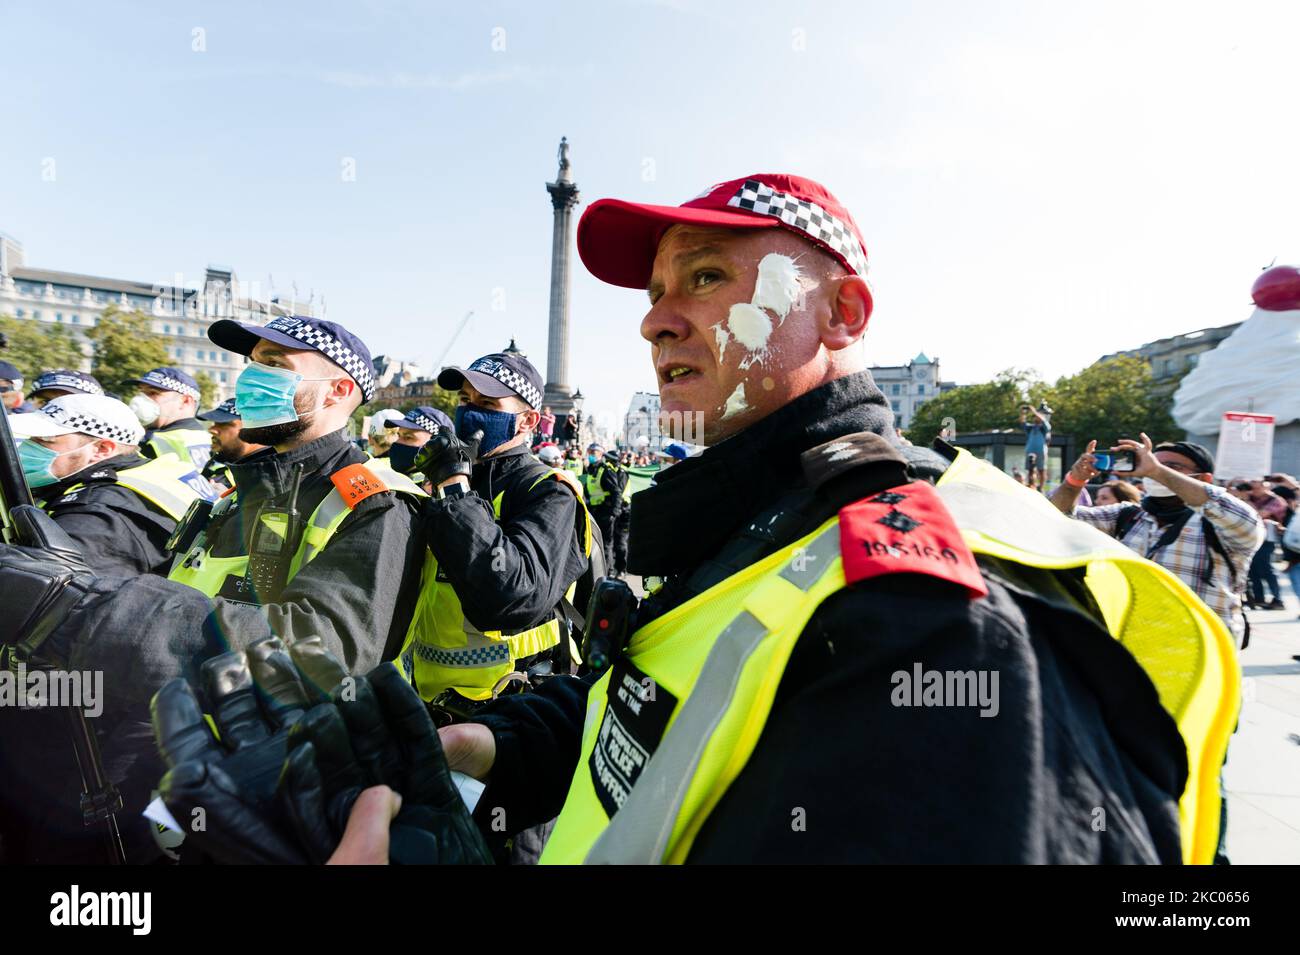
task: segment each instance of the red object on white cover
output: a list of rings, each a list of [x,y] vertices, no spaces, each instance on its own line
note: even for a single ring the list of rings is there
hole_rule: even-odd
[[[1273,267],[1266,270],[1257,278],[1252,287],[1252,298],[1256,306],[1266,311],[1285,311],[1300,310],[1300,269],[1294,266],[1285,265]]]

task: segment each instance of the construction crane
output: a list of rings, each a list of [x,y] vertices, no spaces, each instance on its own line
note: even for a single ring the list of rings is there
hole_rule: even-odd
[[[435,363],[432,371],[435,376],[440,371],[443,366],[443,362],[458,338],[474,314],[472,310],[466,314],[457,327],[440,356]]]

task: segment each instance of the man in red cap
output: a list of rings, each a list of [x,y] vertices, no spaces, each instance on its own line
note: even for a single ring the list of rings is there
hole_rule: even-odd
[[[896,444],[889,406],[870,376],[863,339],[872,311],[864,242],[850,214],[822,185],[790,175],[754,175],[716,185],[678,208],[605,200],[592,204],[578,227],[578,251],[589,270],[604,281],[649,293],[640,327],[658,376],[665,423],[678,437],[709,445],[633,498],[629,570],[662,583],[639,603],[629,641],[601,681],[553,680],[539,693],[493,704],[468,724],[442,731],[451,766],[489,782],[476,811],[485,834],[502,810],[511,830],[561,814],[542,862],[822,862],[826,861],[1173,862],[1181,858],[1177,806],[1187,772],[1182,740],[1138,662],[1111,637],[1080,577],[973,553],[933,485],[956,455]],[[984,681],[963,700],[928,690],[956,675]]]

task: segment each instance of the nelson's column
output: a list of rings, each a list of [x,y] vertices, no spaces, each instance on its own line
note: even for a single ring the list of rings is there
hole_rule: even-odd
[[[561,420],[573,407],[573,398],[568,377],[569,295],[570,281],[570,250],[572,243],[572,211],[579,199],[578,188],[571,178],[567,138],[562,138],[559,148],[559,167],[556,181],[546,185],[553,207],[553,247],[552,251],[547,370],[544,402]]]

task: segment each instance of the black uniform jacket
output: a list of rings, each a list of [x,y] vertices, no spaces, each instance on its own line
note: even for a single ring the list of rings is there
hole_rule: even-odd
[[[426,508],[427,544],[439,563],[439,573],[453,586],[468,621],[481,631],[518,632],[539,625],[554,613],[569,586],[588,568],[577,532],[580,505],[573,490],[549,475],[552,469],[536,460],[522,445],[477,461],[471,475],[471,492],[460,498],[431,499]],[[501,494],[501,520],[495,519],[492,502]]]
[[[1180,857],[1177,804],[1187,773],[1184,747],[1174,722],[1160,706],[1153,685],[1132,656],[1107,634],[1079,577],[978,558],[989,595],[975,600],[954,584],[917,574],[891,574],[857,582],[822,602],[793,651],[757,748],[695,839],[687,861],[709,863],[869,862],[1177,862]],[[748,522],[803,482],[800,453],[837,437],[865,431],[892,435],[892,416],[866,371],[823,386],[700,455],[663,472],[657,484],[634,498],[631,570],[669,577],[660,597],[643,603],[643,619],[660,614],[684,597],[680,584],[734,540]],[[536,692],[497,701],[478,719],[493,730],[498,757],[477,813],[488,837],[497,806],[515,831],[557,815],[574,773],[592,773],[590,761],[577,764],[588,688],[581,679],[559,677]],[[998,713],[984,718],[977,707],[894,705],[895,674],[919,664],[926,670],[997,672]],[[915,475],[938,476],[947,462],[932,452],[907,447]],[[814,528],[790,530],[768,550],[787,545]]]
[[[6,862],[70,862],[101,863],[106,861],[99,827],[88,829],[82,823],[79,805],[80,777],[72,747],[67,715],[59,709],[0,707],[0,775],[8,781],[0,798],[0,849]],[[33,497],[81,547],[81,557],[97,575],[125,577],[166,573],[170,562],[164,546],[177,522],[132,490],[117,484],[117,474],[148,463],[144,457],[131,453],[102,461],[55,484],[33,490]],[[124,811],[118,815],[124,842],[131,862],[147,862],[162,857],[149,832],[151,824],[139,816],[164,770],[154,747],[147,704],[141,701],[87,722],[96,731],[106,773],[124,797]],[[102,688],[104,698],[114,692],[114,683],[106,679]]]
[[[33,496],[60,527],[82,546],[84,559],[96,574],[104,576],[130,576],[149,573],[166,574],[170,561],[165,545],[177,522],[163,510],[134,491],[117,483],[117,474],[148,463],[148,459],[134,452],[102,461],[54,484],[33,490]]]
[[[382,492],[358,502],[322,551],[289,581],[278,602],[260,607],[233,599],[211,598],[188,586],[153,576],[97,579],[89,584],[90,590],[50,638],[68,644],[72,667],[103,669],[114,677],[118,692],[108,701],[115,706],[148,699],[165,681],[181,675],[197,683],[199,664],[210,656],[273,634],[289,641],[315,635],[352,673],[364,673],[396,654],[405,635],[418,592],[425,551],[423,535],[418,529],[420,504],[404,493]],[[281,455],[270,449],[249,456],[231,467],[237,481],[237,508],[209,528],[213,556],[246,554],[258,507],[268,498],[285,499],[297,464],[304,466],[297,505],[305,521],[332,487],[329,476],[349,464],[363,462],[366,456],[339,431]]]

